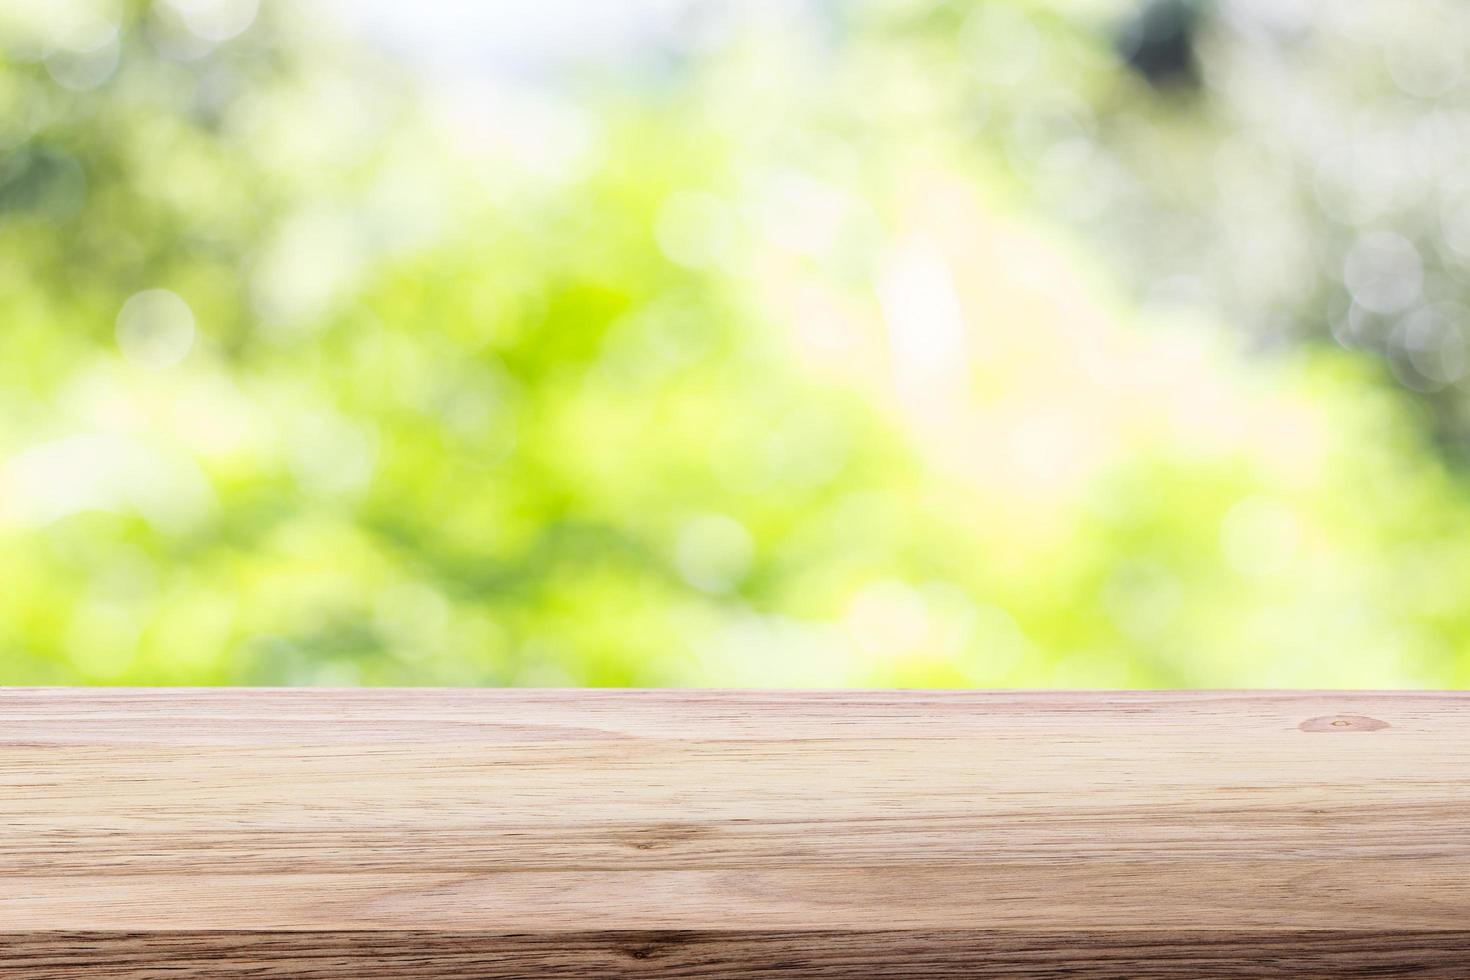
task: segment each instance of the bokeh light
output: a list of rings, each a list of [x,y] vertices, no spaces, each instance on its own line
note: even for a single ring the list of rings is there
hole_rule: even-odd
[[[1470,137],[1470,85],[1459,5],[1240,0],[911,0],[487,4],[245,0],[13,0],[0,7],[0,675],[4,683],[1455,687],[1470,680],[1470,183],[1459,164]]]

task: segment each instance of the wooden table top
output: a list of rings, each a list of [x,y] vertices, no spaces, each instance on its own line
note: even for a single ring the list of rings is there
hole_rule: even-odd
[[[535,690],[0,689],[0,978],[185,977],[1020,977],[1401,976],[1470,977],[1470,694],[1309,692],[790,692]]]

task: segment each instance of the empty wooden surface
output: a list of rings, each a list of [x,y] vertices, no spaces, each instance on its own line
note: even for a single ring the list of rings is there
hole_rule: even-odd
[[[1404,693],[1160,693],[0,689],[0,977],[869,977],[1470,977],[1470,695]]]

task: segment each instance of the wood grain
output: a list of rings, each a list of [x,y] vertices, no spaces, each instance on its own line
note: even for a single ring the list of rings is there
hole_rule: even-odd
[[[1470,977],[1470,695],[1456,693],[864,692],[0,689],[0,977],[762,977],[1086,977],[1383,976]]]

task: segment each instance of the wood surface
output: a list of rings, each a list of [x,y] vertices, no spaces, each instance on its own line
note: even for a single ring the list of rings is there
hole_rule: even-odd
[[[0,689],[0,977],[777,977],[1470,977],[1470,695],[1458,693],[1078,692],[863,692]]]

